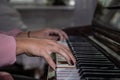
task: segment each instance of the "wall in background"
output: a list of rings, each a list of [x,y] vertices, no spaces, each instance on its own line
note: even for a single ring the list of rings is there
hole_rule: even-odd
[[[54,27],[63,28],[77,26],[90,25],[92,21],[94,11],[96,4],[96,0],[76,0],[76,2],[75,9],[71,10],[53,9],[44,9],[46,10],[42,9],[30,10],[31,9],[27,10],[20,10],[20,12],[22,15],[22,19],[26,25],[27,25],[28,29],[34,29],[49,27]]]

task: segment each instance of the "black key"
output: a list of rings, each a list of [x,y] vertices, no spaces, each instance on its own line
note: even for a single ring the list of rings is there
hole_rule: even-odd
[[[92,48],[83,47],[75,47],[74,46],[73,51],[99,51],[95,48],[93,48],[91,47]]]
[[[76,58],[76,61],[79,62],[81,60],[87,60],[85,61],[91,60],[95,60],[99,61],[97,60],[106,61],[110,61],[106,58],[95,58],[83,57],[80,57]]]
[[[90,52],[82,52],[84,53],[81,52],[77,53],[74,54],[79,56],[80,55],[103,55],[103,54],[95,52],[96,53]]]
[[[71,46],[76,46],[74,45],[79,46],[93,46],[88,42],[69,42],[67,43]]]
[[[98,77],[87,77],[83,80],[120,80],[120,78],[110,78]]]
[[[98,67],[92,66],[94,67],[87,67],[89,66],[86,67],[82,66],[84,67],[80,67],[78,73],[79,73],[84,69],[93,69],[102,70],[100,69],[104,70],[108,70],[115,69],[115,67]]]
[[[89,70],[85,69],[87,70],[82,70],[80,74],[81,79],[82,78],[89,77],[97,77],[110,78],[120,78],[120,70],[116,69],[118,70],[98,70],[90,69],[92,70],[87,69]]]
[[[80,51],[74,51],[72,52],[79,53],[98,53],[100,51],[88,50],[82,50]]]
[[[93,67],[114,67],[114,64],[109,63],[109,64],[97,63],[78,63],[80,64],[76,64],[77,68],[84,67],[82,66],[86,67],[84,66]]]
[[[108,62],[112,63],[108,60],[102,59],[80,59],[76,60],[79,62],[76,63],[83,62]]]
[[[107,58],[103,55],[81,55],[79,56],[75,55],[76,58],[86,57],[89,58]]]

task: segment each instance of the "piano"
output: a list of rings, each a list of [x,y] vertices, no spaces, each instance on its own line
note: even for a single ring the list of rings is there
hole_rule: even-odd
[[[65,59],[60,56],[61,55],[55,55],[54,53],[54,59],[57,65],[56,71],[52,71],[49,67],[48,71],[48,75],[47,80],[120,80],[120,1],[118,0],[106,0],[106,5],[104,1],[105,0],[98,0],[98,2],[94,16],[93,20],[92,25],[81,26],[63,29],[68,34],[69,38],[66,42],[68,44],[66,44],[70,49],[75,57],[77,62],[76,65],[71,66],[66,63]]]

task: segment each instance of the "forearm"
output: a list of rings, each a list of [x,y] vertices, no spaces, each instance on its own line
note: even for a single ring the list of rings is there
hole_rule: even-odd
[[[28,33],[26,32],[20,32],[19,35],[18,33],[16,37],[19,38],[28,38]]]

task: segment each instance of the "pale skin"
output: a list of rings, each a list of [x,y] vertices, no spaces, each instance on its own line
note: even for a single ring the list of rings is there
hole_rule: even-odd
[[[76,62],[75,58],[74,57],[68,47],[65,46],[61,44],[57,43],[56,39],[57,40],[59,37],[59,40],[64,40],[68,38],[67,34],[61,30],[59,29],[41,29],[43,30],[33,31],[30,33],[30,38],[27,37],[27,33],[25,32],[21,32],[16,38],[16,45],[17,43],[16,51],[17,55],[18,55],[24,52],[28,55],[37,56],[41,56],[45,58],[45,59],[51,67],[55,70],[56,66],[54,62],[50,56],[53,52],[56,53],[57,53],[63,56],[67,60],[68,64],[71,64],[71,62],[75,64]],[[57,36],[55,35],[56,36],[52,35],[52,36],[49,34],[57,34]]]

